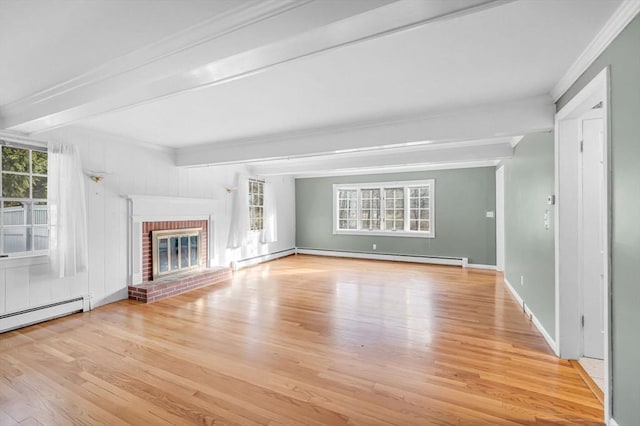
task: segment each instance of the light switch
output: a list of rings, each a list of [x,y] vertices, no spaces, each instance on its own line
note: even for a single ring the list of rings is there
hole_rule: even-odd
[[[548,195],[547,200],[547,204],[550,205],[555,205],[555,195]]]
[[[494,211],[487,211],[486,213],[486,217],[489,218],[494,218],[495,216]]]

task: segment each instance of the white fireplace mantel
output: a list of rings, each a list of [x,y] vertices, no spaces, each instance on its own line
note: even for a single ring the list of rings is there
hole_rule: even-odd
[[[142,231],[144,222],[171,221],[202,220],[208,220],[208,230],[207,267],[215,266],[217,258],[215,239],[217,233],[215,227],[217,215],[223,212],[223,201],[214,199],[139,195],[126,195],[128,202],[128,212],[129,222],[128,237],[129,259],[128,272],[131,286],[142,282],[142,264],[143,260]]]

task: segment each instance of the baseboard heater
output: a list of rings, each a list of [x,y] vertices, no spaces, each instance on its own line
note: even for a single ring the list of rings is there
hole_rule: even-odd
[[[296,254],[296,248],[292,248],[283,250],[266,254],[243,259],[235,262],[232,262],[231,266],[233,270],[235,270],[265,262],[283,257],[292,255]]]
[[[464,257],[435,256],[419,255],[394,254],[350,251],[316,249],[296,248],[296,254],[304,254],[324,256],[337,257],[356,258],[376,260],[382,260],[417,263],[423,263],[445,265],[451,265],[464,267],[468,267],[468,258]]]
[[[16,312],[0,315],[0,333],[6,332],[56,318],[88,310],[88,298],[79,297],[73,299],[49,304],[37,307],[31,308]]]

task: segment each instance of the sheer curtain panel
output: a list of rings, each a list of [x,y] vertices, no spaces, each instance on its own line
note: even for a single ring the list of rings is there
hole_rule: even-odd
[[[54,142],[50,142],[48,146],[48,200],[50,215],[50,242],[49,253],[52,272],[55,276],[60,278],[73,276],[80,272],[86,271],[88,266],[87,217],[83,171],[77,146]]]
[[[266,180],[264,187],[264,214],[263,229],[260,236],[260,243],[272,243],[277,241],[277,204],[275,198],[275,190],[273,180]]]
[[[248,175],[242,174],[237,174],[236,179],[235,188],[233,192],[232,212],[229,237],[228,238],[227,248],[231,249],[235,249],[246,245],[249,228],[249,208],[248,204],[249,196],[249,182]]]

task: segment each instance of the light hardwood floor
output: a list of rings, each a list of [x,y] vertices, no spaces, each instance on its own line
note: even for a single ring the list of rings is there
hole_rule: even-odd
[[[557,359],[506,289],[499,273],[453,267],[313,257],[300,254],[237,272],[229,281],[148,305],[122,301],[84,313],[0,335],[0,424],[134,424],[138,425],[203,424],[427,425],[432,424],[599,423],[603,409],[568,361]]]

